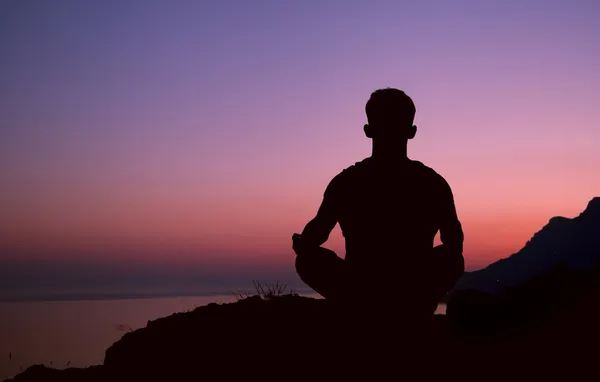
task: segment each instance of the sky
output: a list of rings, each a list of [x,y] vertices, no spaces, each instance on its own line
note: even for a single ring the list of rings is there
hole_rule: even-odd
[[[409,156],[435,169],[450,183],[465,234],[466,268],[475,270],[515,252],[554,215],[577,216],[593,196],[600,196],[600,109],[597,102],[600,97],[600,3],[593,1],[478,1],[310,1],[154,1],[148,0],[66,1],[3,0],[0,4],[0,255],[5,275],[24,285],[51,274],[71,274],[87,280],[93,275],[109,284],[116,273],[124,280],[138,278],[150,283],[161,279],[229,280],[257,275],[294,277],[291,235],[314,216],[329,180],[346,167],[369,156],[371,142],[363,135],[364,107],[372,91],[389,86],[404,90],[416,103],[418,134],[409,144]],[[326,246],[344,255],[343,238],[337,226]]]

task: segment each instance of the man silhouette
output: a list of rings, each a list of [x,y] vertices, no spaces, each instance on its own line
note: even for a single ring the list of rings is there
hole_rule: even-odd
[[[463,245],[463,231],[457,216],[451,188],[443,177],[423,163],[409,159],[407,155],[407,140],[414,138],[417,128],[413,123],[416,109],[412,100],[402,90],[387,88],[374,91],[365,106],[368,123],[364,127],[364,134],[372,140],[372,155],[343,170],[331,180],[324,193],[324,197],[316,215],[305,227],[301,234],[293,234],[293,248],[296,253],[296,270],[302,280],[325,298],[340,301],[363,301],[392,296],[402,299],[404,307],[416,314],[431,315],[444,295],[452,288],[464,272]],[[338,222],[346,243],[346,259],[339,258],[332,250],[321,247],[327,240],[331,231]],[[439,230],[442,244],[434,247],[434,238]]]

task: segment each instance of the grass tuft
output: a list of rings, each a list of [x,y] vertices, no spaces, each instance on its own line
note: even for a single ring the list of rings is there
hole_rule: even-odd
[[[263,299],[270,299],[276,297],[290,295],[296,296],[297,294],[294,289],[290,288],[288,291],[288,284],[283,284],[277,281],[273,284],[266,283],[262,284],[254,279],[253,282],[255,290],[254,294],[247,292],[232,292],[238,302],[239,301],[251,297],[257,296]]]

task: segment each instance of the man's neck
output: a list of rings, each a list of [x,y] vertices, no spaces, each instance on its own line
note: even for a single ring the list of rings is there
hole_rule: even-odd
[[[381,147],[373,144],[372,154],[372,158],[379,160],[393,162],[404,162],[409,160],[407,153],[407,147],[405,146],[396,147],[392,150],[386,147]]]

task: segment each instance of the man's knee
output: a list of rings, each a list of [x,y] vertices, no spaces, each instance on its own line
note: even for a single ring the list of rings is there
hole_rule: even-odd
[[[322,266],[323,259],[320,255],[319,251],[313,250],[314,251],[304,252],[296,256],[295,265],[296,271],[302,280],[305,281],[313,279],[315,274],[322,271],[323,265]]]
[[[310,277],[310,272],[312,268],[314,268],[314,266],[312,266],[312,262],[311,262],[309,257],[304,255],[299,255],[297,256],[296,257],[295,264],[295,268],[297,273],[302,280],[306,282],[305,279],[311,278]]]
[[[330,290],[332,285],[336,285],[342,281],[342,274],[345,267],[345,261],[337,256],[335,252],[325,248],[321,247],[296,255],[295,264],[296,271],[302,281],[320,293],[325,289]]]

